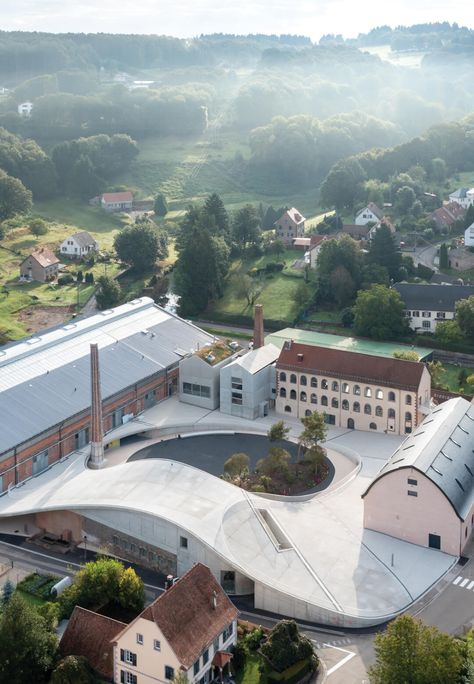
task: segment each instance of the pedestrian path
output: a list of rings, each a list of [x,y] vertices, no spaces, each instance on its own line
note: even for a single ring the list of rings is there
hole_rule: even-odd
[[[328,641],[328,640],[319,641],[312,639],[312,642],[317,650],[330,646],[334,647],[339,646],[347,645],[351,644],[353,640],[347,636],[346,638],[342,638]]]
[[[468,591],[474,590],[474,579],[470,578],[463,578],[462,576],[458,576],[453,580],[452,584],[458,587],[467,589]]]

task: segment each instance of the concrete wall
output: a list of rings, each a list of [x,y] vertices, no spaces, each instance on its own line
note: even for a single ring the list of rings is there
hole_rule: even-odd
[[[422,546],[429,547],[429,534],[439,535],[441,539],[441,551],[455,556],[461,554],[461,522],[447,498],[433,482],[423,474],[412,468],[403,468],[387,474],[375,483],[364,498],[364,527]],[[417,485],[408,485],[409,478],[417,481]],[[408,495],[409,491],[417,496]]]
[[[274,364],[268,366],[253,374],[236,362],[221,369],[220,378],[220,412],[252,420],[263,415],[262,405],[267,402],[270,408],[270,402],[276,398],[274,390],[276,382],[276,373]],[[241,392],[242,404],[232,403],[232,395],[235,391],[232,387],[232,377],[243,379]]]
[[[222,362],[213,366],[195,355],[181,359],[179,366],[179,395],[180,401],[204,408],[212,410],[216,409],[219,405],[220,396],[219,387],[219,380],[220,370],[224,364]],[[209,387],[210,391],[209,398],[183,392],[183,383],[188,383],[201,386]],[[233,359],[230,357],[228,363]]]

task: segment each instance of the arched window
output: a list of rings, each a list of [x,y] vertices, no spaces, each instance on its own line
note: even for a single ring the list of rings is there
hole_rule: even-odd
[[[376,406],[375,411],[375,415],[378,417],[383,417],[383,408],[380,406]]]
[[[376,391],[375,395],[377,400],[383,400],[383,392],[379,387]]]
[[[307,379],[305,375],[301,375],[300,378],[300,384],[304,386],[308,385],[307,384]]]
[[[280,372],[279,377],[280,381],[282,382],[286,382],[286,373],[284,372]]]
[[[328,381],[325,379],[324,378],[321,382],[321,387],[323,390],[327,390],[328,388]]]
[[[345,410],[349,410],[349,401],[345,399],[345,400],[342,401],[342,409]]]
[[[395,411],[394,409],[390,408],[388,410],[388,418],[391,419],[395,419],[396,416]]]
[[[334,408],[338,408],[339,406],[339,401],[337,399],[333,398],[331,401],[331,406]]]
[[[412,403],[412,399],[411,395],[407,394],[405,399],[405,403],[408,405],[411,405]]]
[[[349,384],[347,383],[343,383],[342,386],[342,392],[345,393],[349,393]]]
[[[365,387],[364,394],[365,397],[370,398],[372,397],[372,391],[370,387]]]
[[[312,392],[310,400],[312,404],[317,404],[317,396],[314,392],[313,394]]]
[[[295,374],[291,374],[290,377],[290,383],[295,384],[297,383],[297,378]]]
[[[395,401],[395,393],[392,391],[391,390],[388,394],[388,400],[391,401]]]
[[[285,412],[291,413],[291,407],[288,405],[286,405],[284,411],[285,409]]]
[[[333,381],[332,384],[332,391],[339,391],[339,385],[337,381]]]
[[[359,385],[354,385],[353,390],[353,394],[355,395],[359,395],[361,394],[361,390]]]
[[[411,412],[406,412],[405,415],[405,421],[407,422],[411,422],[412,420],[412,416]]]
[[[307,417],[311,415],[312,414],[311,410],[307,409],[306,411],[305,409],[305,416]]]
[[[326,406],[328,406],[328,398],[326,396],[322,396],[321,399],[321,405]]]
[[[318,387],[318,381],[316,377],[311,377],[311,387],[316,388]]]
[[[305,402],[307,401],[307,397],[306,392],[302,391],[301,393],[300,391],[300,401]]]
[[[354,402],[353,407],[353,411],[359,413],[360,411],[360,403],[358,402]]]
[[[296,394],[296,390],[292,389],[290,392],[290,399],[296,400],[297,396]]]
[[[370,423],[369,428],[372,430],[377,430],[377,426],[374,422]]]
[[[365,404],[364,407],[364,414],[369,415],[371,415],[372,411],[371,409],[371,405],[369,404]]]
[[[285,398],[286,398],[287,394],[286,388],[285,387],[281,387],[280,390],[280,397]]]

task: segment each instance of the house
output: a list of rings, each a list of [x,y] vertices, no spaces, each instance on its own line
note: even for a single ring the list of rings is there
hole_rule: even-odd
[[[29,101],[27,101],[18,105],[17,110],[18,110],[18,114],[22,117],[30,117],[33,107],[33,103]]]
[[[415,544],[440,550],[453,556],[460,556],[470,538],[474,521],[474,455],[472,438],[474,421],[474,405],[459,397],[444,402],[431,412],[416,431],[405,440],[382,468],[363,494],[364,504],[364,527]]]
[[[207,566],[197,563],[118,634],[114,641],[114,682],[130,684],[152,684],[169,682],[180,672],[186,675],[189,683],[207,684],[222,672],[231,660],[230,650],[237,642],[237,620],[238,612]]]
[[[393,287],[400,295],[404,303],[404,315],[408,318],[411,329],[420,332],[435,332],[438,321],[453,320],[455,316],[455,306],[457,301],[464,299],[474,294],[474,286],[452,285],[397,283]]]
[[[378,223],[383,217],[383,212],[374,202],[370,202],[367,206],[360,210],[357,214],[354,221],[356,225],[365,225],[369,223]]]
[[[62,657],[73,655],[85,657],[96,674],[109,682],[113,681],[114,673],[113,650],[113,641],[122,630],[128,625],[124,623],[86,609],[79,606],[75,606],[59,645]]]
[[[47,282],[53,280],[57,277],[59,264],[59,260],[53,252],[47,247],[40,247],[32,252],[20,265],[20,278],[42,282]]]
[[[298,343],[290,340],[283,345],[277,364],[277,384],[276,413],[301,418],[317,411],[324,412],[326,423],[344,428],[400,434],[409,434],[418,426],[430,409],[431,385],[429,372],[423,363],[365,354]]]
[[[367,224],[343,224],[342,229],[342,233],[348,235],[356,240],[368,240],[369,235],[370,231],[370,226]]]
[[[221,369],[220,376],[220,412],[252,420],[269,414],[269,409],[274,407],[276,391],[276,377],[275,364],[280,354],[280,350],[273,343],[252,350],[239,357]]]
[[[313,269],[317,267],[317,262],[320,251],[323,243],[331,238],[326,235],[318,235],[314,234],[310,236],[311,243],[309,247],[305,254],[305,262]]]
[[[473,223],[465,230],[464,237],[464,243],[465,247],[474,247],[474,223]]]
[[[305,217],[294,207],[287,210],[274,224],[276,237],[288,245],[292,244],[294,239],[304,237],[305,223]]]
[[[382,225],[388,227],[392,236],[395,235],[396,229],[395,227],[387,217],[383,217],[383,219],[375,224],[375,225],[371,227],[368,233],[368,239],[371,240],[373,239],[377,231]]]
[[[453,202],[458,204],[466,210],[474,204],[474,188],[465,188],[463,187],[450,194],[449,197],[450,202]]]
[[[456,222],[464,218],[466,211],[459,203],[454,202],[450,202],[437,209],[430,214],[429,217],[436,225],[439,230],[446,230],[450,231]]]
[[[132,210],[133,204],[133,194],[129,191],[124,192],[106,193],[101,195],[100,204],[103,209],[108,212],[115,212],[128,211]]]
[[[99,243],[86,231],[82,231],[69,236],[61,243],[60,248],[61,255],[62,255],[72,258],[80,259],[88,255],[93,252],[97,252],[99,249]]]
[[[457,248],[451,250],[448,252],[449,268],[462,272],[474,268],[474,254],[465,248]]]

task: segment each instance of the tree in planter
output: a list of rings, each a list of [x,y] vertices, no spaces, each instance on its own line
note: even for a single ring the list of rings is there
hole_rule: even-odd
[[[267,457],[261,459],[257,462],[256,467],[257,472],[262,475],[270,478],[276,474],[287,474],[291,457],[288,451],[282,448],[276,447],[271,447],[267,456]]]
[[[102,310],[110,308],[116,305],[120,302],[122,294],[121,288],[117,281],[111,277],[106,275],[98,277],[97,282],[96,299],[98,308]]]
[[[305,451],[315,450],[315,449],[320,448],[319,444],[325,440],[327,432],[327,426],[324,420],[324,414],[316,412],[313,412],[311,415],[300,418],[304,428],[298,439],[299,448]]]
[[[250,460],[248,455],[244,453],[236,453],[231,456],[224,464],[224,474],[231,478],[240,477],[244,474],[249,472]]]
[[[314,650],[311,641],[306,637],[300,634],[295,620],[280,620],[271,631],[266,641],[261,647],[261,652],[270,662],[274,669],[280,672],[290,667],[296,663],[307,658],[311,658],[314,654]]]
[[[290,431],[290,428],[285,426],[284,421],[280,420],[271,426],[267,433],[267,437],[270,442],[282,441],[286,440]]]

